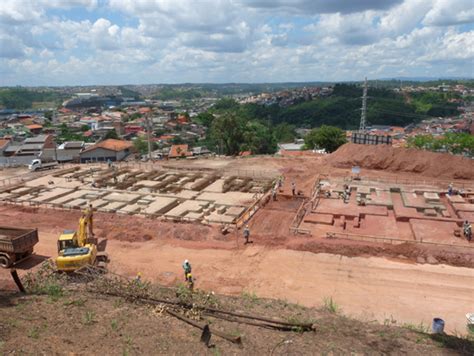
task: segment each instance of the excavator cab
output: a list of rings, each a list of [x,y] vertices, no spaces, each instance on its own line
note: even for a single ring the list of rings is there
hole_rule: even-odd
[[[58,253],[69,248],[73,248],[78,247],[77,237],[76,236],[76,232],[73,230],[65,230],[60,236],[58,240]]]

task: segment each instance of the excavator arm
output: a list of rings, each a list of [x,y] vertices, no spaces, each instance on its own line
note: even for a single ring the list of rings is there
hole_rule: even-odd
[[[87,218],[84,216],[82,216],[79,221],[79,227],[77,233],[77,238],[78,246],[81,247],[85,246],[85,245],[87,241]]]

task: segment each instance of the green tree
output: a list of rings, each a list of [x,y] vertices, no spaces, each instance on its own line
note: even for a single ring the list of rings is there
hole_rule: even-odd
[[[235,100],[231,98],[222,98],[214,104],[213,109],[218,110],[223,110],[236,109],[239,107],[239,103]]]
[[[249,121],[245,126],[243,136],[243,142],[240,148],[241,151],[248,150],[255,154],[270,154],[275,152],[277,147],[275,139],[268,127],[256,121]]]
[[[278,143],[286,143],[293,142],[296,136],[295,128],[294,126],[287,123],[283,123],[276,125],[273,130],[273,134],[275,139]]]
[[[240,151],[240,147],[243,141],[244,127],[245,124],[243,119],[232,112],[225,112],[225,113],[215,118],[212,123],[210,134],[211,138],[215,145],[222,148],[224,154],[229,155],[237,155]]]
[[[346,143],[346,139],[344,131],[339,128],[331,126],[324,125],[319,128],[313,129],[304,137],[306,149],[312,149],[318,147],[324,149],[328,152],[332,152],[345,143]]]
[[[104,138],[105,139],[119,139],[119,138],[117,134],[115,129],[113,130],[111,130],[107,132]]]
[[[214,119],[214,115],[208,112],[204,112],[197,115],[194,120],[198,123],[204,126],[209,127],[210,127]]]
[[[86,132],[86,131],[90,130],[90,127],[86,124],[85,124],[81,126],[81,130],[82,132]]]
[[[171,143],[175,145],[183,144],[185,143],[184,139],[180,136],[174,136],[172,140],[171,138]]]
[[[133,144],[135,148],[140,154],[144,154],[148,153],[148,142],[141,137],[138,137],[134,139]]]
[[[48,111],[44,112],[44,117],[49,120],[52,120],[53,116],[53,112],[51,111]]]

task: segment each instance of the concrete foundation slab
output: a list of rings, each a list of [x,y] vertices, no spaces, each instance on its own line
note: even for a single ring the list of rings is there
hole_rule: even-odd
[[[334,223],[334,219],[333,215],[329,214],[310,214],[304,218],[304,222],[307,223],[318,224],[333,225]]]
[[[430,192],[426,192],[422,194],[424,198],[427,203],[438,203],[440,200],[439,194]]]
[[[88,201],[84,199],[79,198],[67,203],[68,204],[64,204],[65,207],[70,208],[79,208],[84,207],[87,205]]]
[[[170,210],[179,204],[178,200],[174,198],[162,197],[156,197],[155,201],[153,201],[150,205],[143,209],[142,210],[143,213],[148,214],[163,214]]]
[[[474,204],[465,204],[456,203],[452,204],[456,212],[462,211],[467,212],[474,212]]]
[[[185,215],[189,212],[191,212],[202,213],[203,209],[203,207],[201,206],[199,201],[198,201],[189,200],[182,203],[166,213],[165,216],[170,217],[181,217]]]
[[[92,201],[91,202],[93,206],[93,208],[99,208],[104,206],[110,203],[111,202],[107,201],[101,199],[97,199]]]
[[[141,198],[141,195],[136,194],[124,193],[120,193],[114,192],[103,197],[104,200],[111,201],[127,203],[131,203],[136,201]]]
[[[215,202],[220,204],[229,205],[243,206],[247,206],[253,202],[254,194],[250,193],[234,192],[220,193],[208,192],[204,192],[196,197],[196,200],[205,200]]]
[[[437,213],[435,209],[424,209],[424,215],[426,216],[430,216],[434,217],[437,216]]]
[[[145,188],[153,188],[159,185],[161,183],[153,180],[142,180],[135,183],[135,186],[141,186]]]
[[[231,216],[235,217],[239,217],[246,209],[247,208],[243,207],[231,206],[233,207],[229,207],[226,211],[225,214]]]
[[[188,212],[184,217],[188,219],[195,220],[201,220],[203,218],[203,214],[202,213],[192,212]]]
[[[144,207],[138,204],[133,204],[131,205],[127,205],[121,208],[118,212],[130,214],[135,213],[137,213]]]
[[[447,198],[450,202],[455,203],[466,203],[465,199],[462,196],[458,195],[453,195],[451,196],[447,195]]]
[[[51,200],[50,203],[56,204],[60,205],[73,200],[83,198],[87,193],[83,191],[79,190],[80,191],[74,191],[67,195]]]
[[[206,192],[211,192],[222,193],[223,191],[223,187],[225,180],[223,179],[219,179],[217,180],[202,190]]]
[[[234,222],[235,219],[236,218],[228,215],[223,215],[214,213],[208,216],[207,216],[205,220],[211,223],[222,223],[226,224],[229,223],[229,224]]]
[[[43,202],[47,202],[56,198],[58,198],[71,192],[71,190],[70,189],[62,188],[52,188],[54,189],[44,191],[40,193],[37,197],[33,199],[33,201],[41,203]]]
[[[115,202],[109,202],[109,204],[105,205],[98,209],[111,212],[114,212],[120,209],[126,205],[126,204],[127,203],[114,201]]]

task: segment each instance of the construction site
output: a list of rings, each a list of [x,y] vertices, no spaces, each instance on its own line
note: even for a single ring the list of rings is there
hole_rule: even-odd
[[[76,228],[83,209],[92,208],[94,213],[94,233],[101,241],[98,248],[107,252],[110,259],[107,269],[110,273],[132,279],[139,273],[144,280],[173,288],[182,283],[182,263],[186,258],[192,263],[195,286],[200,290],[230,296],[250,296],[277,299],[310,308],[320,307],[328,297],[335,301],[347,316],[366,321],[430,325],[432,318],[441,317],[446,321],[446,330],[463,334],[466,329],[466,313],[474,312],[474,244],[463,235],[463,223],[474,221],[474,161],[459,157],[387,147],[347,144],[331,155],[314,154],[240,158],[216,158],[170,161],[165,163],[132,163],[67,165],[54,170],[34,173],[2,171],[0,225],[38,229],[39,241],[31,258],[15,265],[20,277],[38,269],[47,260],[56,258],[58,237],[64,230]],[[6,270],[0,270],[0,289],[13,290],[15,285]],[[245,244],[244,229],[249,231],[250,244]]]
[[[161,218],[175,220],[208,223],[235,224],[243,219],[248,220],[253,209],[269,190],[272,183],[272,177],[254,177],[225,176],[214,170],[187,170],[169,169],[151,165],[147,167],[133,164],[129,166],[117,166],[105,167],[89,165],[84,167],[78,166],[67,168],[26,181],[4,190],[0,197],[3,202],[24,205],[64,209],[81,209],[91,204],[96,211],[132,215],[151,218]]]

